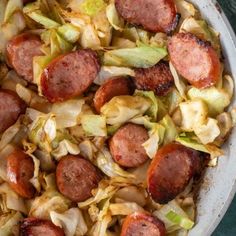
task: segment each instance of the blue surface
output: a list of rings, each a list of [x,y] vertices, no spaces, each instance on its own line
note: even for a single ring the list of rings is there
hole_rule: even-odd
[[[215,231],[212,236],[236,236],[236,197],[235,197],[231,205],[223,219]],[[236,33],[236,0],[218,0],[231,23]]]

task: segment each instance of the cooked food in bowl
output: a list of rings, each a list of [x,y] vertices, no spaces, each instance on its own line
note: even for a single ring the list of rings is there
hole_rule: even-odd
[[[40,236],[44,235],[89,236],[188,235],[188,231],[194,227],[197,208],[196,202],[198,185],[205,170],[217,166],[217,159],[225,153],[221,147],[227,139],[236,121],[236,110],[228,108],[232,100],[234,87],[233,79],[224,69],[224,62],[220,42],[220,33],[215,31],[201,16],[200,11],[192,4],[183,0],[141,0],[135,1],[125,0],[40,0],[34,1],[8,0],[0,2],[0,51],[1,55],[0,74],[1,87],[0,98],[0,235]]]

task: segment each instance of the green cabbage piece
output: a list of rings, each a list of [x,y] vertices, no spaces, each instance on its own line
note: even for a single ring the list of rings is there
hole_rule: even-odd
[[[151,107],[147,110],[146,114],[151,117],[152,117],[153,121],[156,121],[157,120],[158,110],[158,102],[156,97],[153,91],[146,91],[136,90],[135,93],[136,96],[140,96],[142,97],[149,98],[152,103]]]
[[[194,222],[188,218],[180,215],[171,210],[172,211],[170,211],[166,214],[166,218],[175,224],[179,225],[180,226],[185,229],[189,230],[194,226]]]
[[[23,218],[22,214],[19,212],[10,212],[12,213],[2,214],[0,217],[0,234],[1,236],[18,235],[19,233],[19,223]]]
[[[164,48],[155,47],[142,44],[140,47],[111,50],[104,53],[103,64],[109,66],[124,66],[140,68],[147,68],[155,65],[156,64],[167,55],[167,50]]]
[[[230,98],[230,94],[225,91],[224,89],[220,89],[215,87],[212,87],[204,89],[199,89],[192,87],[188,92],[187,94],[190,99],[192,100],[197,98],[201,99],[207,104],[210,116],[215,117],[219,114],[223,112],[225,108],[229,105],[231,101]]]
[[[108,5],[106,9],[106,15],[109,22],[115,30],[117,30],[122,31],[124,26],[124,20],[121,18],[120,18],[118,14],[114,3],[112,3]]]
[[[71,24],[68,23],[63,25],[59,27],[58,26],[57,32],[66,40],[71,43],[73,43],[77,42],[80,36],[80,32],[79,29]]]
[[[105,2],[102,0],[83,0],[79,7],[79,8],[81,12],[90,16],[94,16],[99,12],[105,8],[106,6]]]
[[[137,116],[143,115],[150,107],[151,103],[150,99],[138,96],[118,96],[113,98],[101,108],[101,114],[106,117],[106,120],[107,124],[111,125],[115,125],[122,124]]]
[[[4,18],[4,22],[7,22],[11,17],[14,13],[15,11],[20,10],[24,7],[23,6],[22,0],[9,0],[6,6],[5,11]]]
[[[104,116],[96,115],[83,115],[81,119],[81,123],[82,127],[84,130],[87,136],[100,136],[102,137],[107,136],[106,123],[106,119]]]

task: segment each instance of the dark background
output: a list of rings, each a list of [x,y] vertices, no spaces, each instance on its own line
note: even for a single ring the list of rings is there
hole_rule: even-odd
[[[223,219],[220,224],[215,231],[212,236],[236,236],[236,197],[235,197],[231,205]],[[236,0],[218,0],[218,1],[226,14],[229,20],[235,31],[236,33]]]

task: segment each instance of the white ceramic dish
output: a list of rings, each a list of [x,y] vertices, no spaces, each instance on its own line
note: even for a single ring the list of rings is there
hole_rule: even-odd
[[[219,159],[218,167],[210,169],[208,169],[205,175],[202,183],[198,201],[198,212],[196,225],[190,232],[189,236],[210,236],[217,226],[227,210],[233,198],[236,191],[236,127],[232,133],[228,142],[224,145],[225,155]],[[200,9],[203,16],[217,31],[221,33],[221,41],[223,49],[223,53],[225,60],[226,70],[230,72],[236,80],[236,37],[225,15],[216,0],[192,0],[191,2],[196,5]],[[235,98],[231,106],[236,106],[236,102]]]

